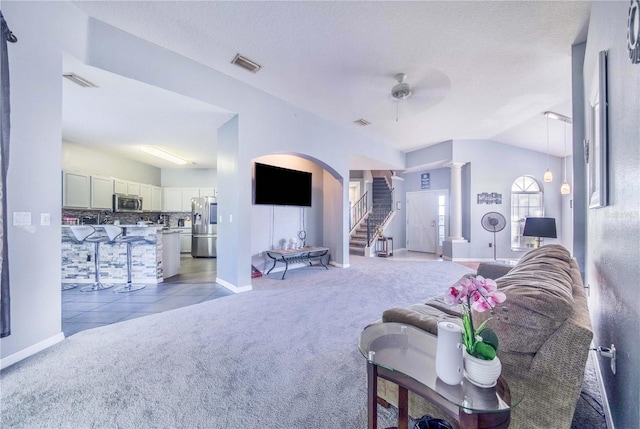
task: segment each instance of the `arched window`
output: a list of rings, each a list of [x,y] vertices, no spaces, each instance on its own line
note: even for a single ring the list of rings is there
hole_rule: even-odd
[[[535,246],[535,237],[526,237],[522,236],[526,216],[534,216],[539,217],[544,215],[543,202],[543,192],[542,188],[535,178],[528,176],[520,176],[513,182],[511,190],[511,248],[515,251],[529,250]]]

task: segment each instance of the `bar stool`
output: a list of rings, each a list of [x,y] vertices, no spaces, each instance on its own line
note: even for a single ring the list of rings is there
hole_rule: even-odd
[[[80,226],[70,226],[71,230],[77,240],[81,242],[87,242],[94,243],[94,262],[95,276],[93,284],[80,288],[80,291],[85,292],[97,291],[113,287],[113,285],[106,285],[101,283],[99,278],[100,244],[101,243],[113,242],[117,236],[121,234],[121,230],[119,227],[108,225],[103,226],[106,235],[94,235],[98,230],[93,226],[88,226],[82,225]]]
[[[140,284],[134,285],[132,282],[132,247],[135,242],[139,242],[144,241],[151,242],[143,236],[121,236],[118,241],[126,243],[127,247],[127,284],[123,286],[114,289],[113,292],[116,293],[126,293],[136,291],[144,288],[147,286],[144,284]]]
[[[82,244],[86,238],[90,235],[94,233],[93,227],[87,226],[71,226],[70,231],[72,232],[72,236],[63,236],[62,241],[65,242],[69,242],[78,244]],[[72,289],[77,287],[79,285],[76,283],[67,283],[62,285],[62,290],[67,290]]]

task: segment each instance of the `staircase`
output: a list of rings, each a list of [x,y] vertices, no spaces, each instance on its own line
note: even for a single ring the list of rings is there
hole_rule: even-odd
[[[351,254],[363,256],[365,255],[365,248],[367,245],[367,217],[370,215],[366,215],[362,222],[357,228],[354,233],[351,237],[349,243],[349,253]]]
[[[372,209],[363,219],[350,239],[349,246],[350,254],[365,256],[365,249],[369,244],[367,241],[367,224],[370,228],[369,235],[370,239],[373,240],[375,235],[376,227],[383,225],[388,216],[392,210],[392,202],[393,198],[392,189],[390,190],[385,177],[374,177],[372,185]]]

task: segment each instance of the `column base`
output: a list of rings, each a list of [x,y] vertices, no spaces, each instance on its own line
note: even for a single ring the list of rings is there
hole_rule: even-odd
[[[443,259],[452,261],[458,259],[462,259],[469,258],[470,247],[470,243],[466,239],[462,238],[447,238],[443,244]]]

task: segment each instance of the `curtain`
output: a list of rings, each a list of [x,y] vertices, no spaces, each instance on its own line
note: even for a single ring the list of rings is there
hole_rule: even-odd
[[[0,39],[0,71],[1,75],[0,90],[0,166],[1,173],[0,190],[0,203],[1,207],[0,214],[0,256],[1,260],[0,267],[0,337],[6,337],[11,334],[9,273],[7,233],[7,213],[6,182],[9,160],[10,114],[9,68],[8,63],[7,41],[14,43],[18,40],[9,29],[3,15],[0,10],[0,29],[2,33]]]

